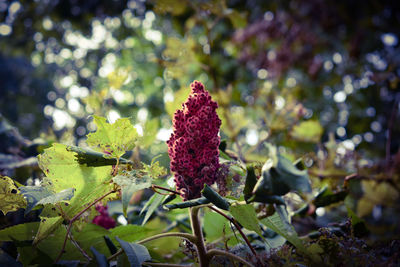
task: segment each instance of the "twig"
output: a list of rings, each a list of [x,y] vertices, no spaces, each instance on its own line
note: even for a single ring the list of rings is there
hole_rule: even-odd
[[[255,257],[257,254],[255,250],[246,236],[241,229],[241,228],[234,218],[232,218],[228,216],[224,213],[218,209],[213,207],[209,207],[209,208],[218,213],[224,217],[228,220],[235,225],[236,229],[238,230],[242,237],[245,241],[247,245]]]
[[[162,193],[155,189],[158,189],[166,191],[171,193],[174,194],[180,195],[180,193],[174,190],[166,188],[167,187],[164,187],[156,185],[153,184],[151,187],[154,192],[162,195],[172,195],[170,194]]]
[[[180,195],[179,192],[176,191],[165,187],[153,184],[152,186],[151,184],[151,189],[153,189],[153,191],[161,195],[165,195],[165,193],[161,193],[156,190],[155,188],[163,190],[171,193],[176,195]],[[168,195],[170,195],[169,193]]]
[[[80,212],[73,217],[69,222],[69,223],[63,245],[61,250],[55,261],[56,264],[60,259],[62,255],[65,251],[65,249],[68,237],[72,227],[73,222],[74,222],[85,212],[98,202],[105,198],[107,196],[111,194],[116,192],[116,190],[113,190],[108,192],[102,196],[98,198],[94,201],[88,206]]]
[[[86,252],[78,243],[76,240],[74,240],[71,233],[69,233],[69,238],[70,236],[71,241],[76,248],[78,248],[78,249],[85,258],[89,261],[93,260],[92,259]]]
[[[170,232],[172,233],[164,233],[152,236],[148,238],[135,242],[138,244],[143,244],[160,238],[169,237],[177,237],[184,238],[194,243],[196,241],[196,237],[194,235],[186,233],[174,232]],[[114,254],[107,258],[108,262],[109,261],[122,254],[124,250],[120,249]]]
[[[240,257],[228,252],[222,250],[216,249],[212,249],[207,252],[207,256],[208,256],[210,260],[215,256],[224,256],[236,261],[237,261],[251,267],[255,267],[254,265]]]

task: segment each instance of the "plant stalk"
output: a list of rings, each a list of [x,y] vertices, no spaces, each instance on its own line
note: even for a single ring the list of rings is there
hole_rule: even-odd
[[[191,225],[193,234],[196,238],[196,239],[194,243],[196,245],[198,258],[200,267],[208,267],[210,262],[204,242],[202,230],[198,216],[198,213],[200,208],[198,207],[193,207],[189,209]]]

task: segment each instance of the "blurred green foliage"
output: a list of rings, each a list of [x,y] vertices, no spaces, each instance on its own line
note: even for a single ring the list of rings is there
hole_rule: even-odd
[[[400,190],[400,79],[400,7],[398,1],[319,1],[203,0],[103,1],[97,0],[29,1],[0,1],[0,139],[0,172],[27,186],[37,184],[43,177],[34,157],[54,142],[85,147],[86,135],[96,129],[92,115],[105,116],[111,123],[122,117],[128,117],[138,132],[138,145],[124,156],[136,164],[150,164],[154,156],[161,155],[156,163],[168,169],[169,163],[165,142],[171,133],[173,113],[188,96],[190,82],[195,79],[203,82],[219,105],[218,113],[222,121],[221,138],[227,140],[225,152],[232,161],[229,184],[243,187],[246,175],[234,173],[232,166],[239,160],[244,164],[254,165],[255,176],[260,177],[262,164],[272,157],[271,149],[293,161],[302,157],[312,184],[312,194],[298,196],[288,192],[284,197],[293,216],[293,224],[298,232],[305,234],[334,223],[342,223],[348,216],[363,223],[370,233],[365,239],[368,244],[399,238]],[[170,227],[168,220],[177,222],[175,228],[188,223],[178,211],[168,219],[153,206],[149,223],[159,229]],[[222,229],[224,242],[232,245],[236,244],[228,223],[206,213],[204,221],[216,224],[215,229]],[[1,227],[38,219],[32,214],[22,219],[19,214],[0,218]],[[152,257],[157,258],[168,252],[176,263],[183,256],[166,245],[159,251],[151,250]],[[128,222],[140,224],[144,217],[131,205],[128,209]],[[207,224],[204,230],[213,242],[219,235]],[[130,202],[142,205],[149,195],[145,193]],[[330,241],[324,241],[330,234],[325,232],[319,243],[331,246]],[[299,212],[305,201],[307,207],[304,212]]]

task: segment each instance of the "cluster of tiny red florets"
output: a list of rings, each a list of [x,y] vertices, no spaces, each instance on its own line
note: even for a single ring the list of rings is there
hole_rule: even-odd
[[[194,81],[191,85],[191,92],[186,102],[182,104],[182,109],[176,111],[174,115],[173,124],[173,132],[170,138],[167,142],[169,156],[171,160],[170,168],[174,175],[177,191],[179,191],[184,200],[192,199],[199,197],[205,184],[211,185],[216,179],[216,173],[219,167],[219,150],[220,138],[218,134],[221,122],[216,112],[218,104],[212,100],[210,95],[205,89],[203,84],[198,81]]]
[[[101,214],[94,217],[94,218],[92,222],[95,224],[96,224],[105,228],[106,229],[114,228],[116,225],[116,224],[115,220],[111,217],[109,215],[107,209],[108,211],[108,207],[101,204],[102,203],[97,203],[95,209]]]

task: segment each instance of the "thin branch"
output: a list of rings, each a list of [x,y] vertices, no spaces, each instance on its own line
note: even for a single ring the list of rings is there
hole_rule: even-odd
[[[73,237],[71,233],[70,232],[69,236],[71,240],[71,241],[76,248],[78,248],[78,249],[85,258],[89,261],[93,260],[92,259],[87,253],[78,243],[74,238],[73,240]]]
[[[246,265],[250,267],[255,267],[254,265],[240,257],[228,252],[222,250],[216,249],[212,249],[207,252],[207,256],[208,256],[210,260],[215,256],[224,256],[233,260],[237,261]]]
[[[176,232],[172,232],[170,233],[164,233],[156,235],[150,237],[137,242],[137,244],[143,244],[160,238],[167,237],[179,237],[184,238],[190,241],[190,242],[194,242],[196,241],[196,237],[194,235],[187,233]]]
[[[245,241],[247,245],[255,257],[257,254],[255,250],[246,236],[241,229],[241,228],[234,218],[230,217],[218,209],[214,207],[209,207],[209,208],[218,213],[224,217],[228,220],[235,225],[236,229],[238,230],[242,237]]]
[[[62,255],[65,251],[65,249],[69,234],[71,230],[73,223],[85,212],[98,202],[105,198],[107,196],[111,194],[116,192],[116,190],[114,190],[107,192],[107,193],[93,201],[92,203],[80,212],[73,217],[69,222],[69,223],[63,245],[61,250],[55,261],[56,264],[60,259]]]
[[[161,193],[156,190],[155,189],[155,188],[169,192],[173,194],[180,195],[180,193],[174,190],[164,187],[157,185],[152,185],[152,190],[157,193],[161,194],[165,194],[163,193]]]
[[[164,233],[152,236],[148,238],[136,242],[136,244],[143,244],[160,238],[169,237],[177,237],[184,238],[194,243],[196,241],[196,237],[194,235],[186,233],[174,232],[170,232],[172,233]],[[121,249],[114,254],[109,257],[108,258],[107,260],[109,261],[115,258],[123,253],[123,250]]]

